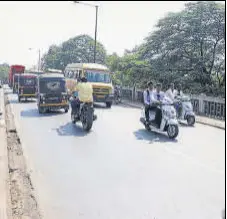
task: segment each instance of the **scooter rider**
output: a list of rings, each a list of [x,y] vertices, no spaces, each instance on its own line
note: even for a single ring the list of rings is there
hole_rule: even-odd
[[[152,105],[154,99],[153,96],[153,83],[154,82],[150,81],[147,83],[147,87],[145,91],[144,89],[143,98],[144,98],[145,112],[146,123],[150,122],[149,121],[149,111],[151,110],[155,110],[155,107],[153,106]]]
[[[169,86],[169,88],[165,93],[166,96],[173,101],[174,101],[174,99],[177,94],[177,90],[174,89],[174,83],[171,83]]]
[[[162,90],[161,92],[162,85],[159,83],[158,82],[156,86],[156,90],[157,91],[153,92],[154,103],[155,102],[158,106],[164,98],[165,96],[165,94]],[[162,117],[162,113],[160,108],[156,106],[156,111],[155,120],[156,124],[160,127],[160,125]]]

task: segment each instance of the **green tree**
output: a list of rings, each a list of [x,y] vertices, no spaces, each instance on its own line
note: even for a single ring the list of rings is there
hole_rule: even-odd
[[[9,78],[8,77],[8,75],[10,67],[7,63],[4,63],[0,65],[0,78],[1,80]]]
[[[171,13],[167,16],[159,21],[156,27],[158,29],[147,37],[144,44],[140,46],[139,50],[141,57],[148,61],[152,66],[152,71],[165,85],[172,81],[182,82],[185,86],[191,83],[193,83],[201,88],[210,87],[212,93],[212,87],[219,86],[219,87],[224,86],[223,80],[225,76],[225,66],[224,62],[225,58],[224,52],[225,44],[225,10],[224,5],[213,2],[195,2],[191,3],[187,3],[185,10],[178,13]]]
[[[93,38],[87,35],[79,35],[64,42],[59,46],[54,45],[50,46],[49,50],[48,51],[42,58],[42,65],[44,69],[47,68],[51,68],[64,70],[67,64],[72,63],[92,63],[94,60],[94,42]],[[97,42],[96,51],[96,63],[104,64],[105,63],[106,55],[106,51],[104,47],[101,43]]]

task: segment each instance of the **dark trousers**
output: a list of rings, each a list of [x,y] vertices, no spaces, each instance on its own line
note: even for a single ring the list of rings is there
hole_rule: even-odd
[[[156,107],[145,104],[145,115],[146,121],[149,121],[149,111],[152,110],[154,111]]]
[[[161,109],[157,107],[156,110],[155,119],[156,125],[157,123],[160,128],[160,126],[162,117],[162,113]]]

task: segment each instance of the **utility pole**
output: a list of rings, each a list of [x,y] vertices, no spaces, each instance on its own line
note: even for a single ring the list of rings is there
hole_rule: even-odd
[[[96,63],[96,55],[97,41],[97,28],[98,14],[98,5],[96,5],[85,3],[78,1],[74,1],[72,2],[77,3],[89,6],[94,7],[96,8],[96,12],[95,27],[95,38],[94,53],[94,63]]]

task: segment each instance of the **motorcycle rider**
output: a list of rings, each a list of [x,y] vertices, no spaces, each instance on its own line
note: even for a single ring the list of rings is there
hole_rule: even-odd
[[[156,107],[152,106],[154,98],[153,97],[153,83],[154,82],[150,81],[147,83],[147,87],[145,91],[144,89],[143,98],[144,98],[145,112],[146,123],[150,122],[149,121],[149,112],[150,110],[154,110],[155,108]]]
[[[165,94],[162,90],[161,92],[162,86],[160,83],[157,83],[156,87],[156,91],[154,92],[153,93],[154,102],[158,105],[159,105],[164,98],[165,96]],[[160,108],[156,106],[156,111],[155,120],[156,124],[160,127],[162,117],[162,113]]]
[[[71,102],[72,112],[73,113],[78,115],[80,107],[80,103],[85,103],[83,102],[89,103],[93,103],[93,89],[91,84],[89,83],[87,83],[87,81],[86,77],[82,77],[80,81],[77,84],[75,90],[74,100]]]

